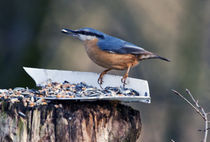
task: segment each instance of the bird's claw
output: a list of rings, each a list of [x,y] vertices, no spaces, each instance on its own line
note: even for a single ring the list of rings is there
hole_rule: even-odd
[[[98,79],[98,81],[97,81],[101,89],[103,89],[102,86],[101,86],[104,81],[103,82],[103,77],[107,72],[111,70],[112,69],[107,69],[101,73]]]
[[[121,82],[123,83],[123,87],[124,89],[126,84],[127,85],[126,81],[128,76],[128,74],[125,74],[121,80]]]
[[[99,77],[97,82],[98,82],[99,85],[101,89],[103,89],[101,85],[104,83],[102,82],[104,82],[102,77]]]
[[[126,79],[122,78],[121,81],[123,84],[123,88],[125,88],[125,86],[127,83],[126,84]]]

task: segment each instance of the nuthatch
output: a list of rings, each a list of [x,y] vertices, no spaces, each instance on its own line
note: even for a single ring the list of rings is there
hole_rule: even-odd
[[[131,43],[115,37],[109,35],[94,29],[90,28],[82,28],[77,30],[63,29],[62,30],[63,33],[70,35],[79,39],[84,42],[84,45],[87,53],[90,59],[97,64],[102,67],[106,68],[100,75],[98,79],[98,82],[100,86],[103,82],[103,76],[109,71],[113,69],[118,70],[127,70],[122,79],[121,80],[124,86],[125,86],[129,71],[130,71],[131,67],[136,66],[139,62],[139,61],[147,59],[161,59],[167,61],[171,61],[163,57],[157,55]]]

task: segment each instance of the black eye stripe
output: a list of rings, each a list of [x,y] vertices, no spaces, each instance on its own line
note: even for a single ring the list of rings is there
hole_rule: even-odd
[[[75,31],[75,33],[80,34],[93,36],[97,36],[96,37],[104,39],[104,36],[100,34],[95,33],[86,31]]]

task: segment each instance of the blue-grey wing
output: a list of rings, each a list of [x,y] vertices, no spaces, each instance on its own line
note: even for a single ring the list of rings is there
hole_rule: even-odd
[[[121,49],[123,53],[124,52],[126,54],[141,54],[146,52],[147,51],[142,48],[131,43],[127,42],[126,42],[121,46],[120,51]]]
[[[125,41],[114,37],[110,37],[108,38],[104,39],[106,40],[102,40],[100,41],[99,39],[98,45],[101,50],[106,51],[111,53],[126,54],[141,54],[147,52],[144,49],[131,43]]]

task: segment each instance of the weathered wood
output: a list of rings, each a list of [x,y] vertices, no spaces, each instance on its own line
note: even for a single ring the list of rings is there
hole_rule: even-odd
[[[115,103],[107,101],[87,102],[66,102],[56,102],[43,106],[39,106],[32,108],[26,107],[21,103],[11,103],[1,102],[0,107],[0,141],[3,142],[119,142],[135,142],[139,138],[141,131],[141,124],[140,113],[128,106],[123,105],[115,102]]]

